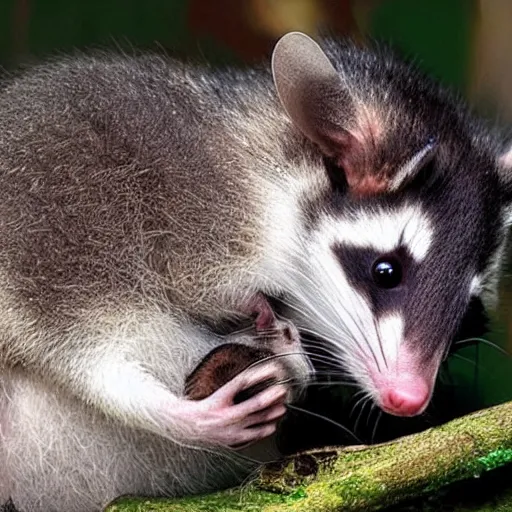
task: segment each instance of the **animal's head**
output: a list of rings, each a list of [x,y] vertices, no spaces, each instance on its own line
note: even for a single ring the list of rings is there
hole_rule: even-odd
[[[301,326],[331,343],[326,355],[338,359],[384,411],[401,416],[419,415],[429,403],[438,369],[472,300],[492,303],[505,240],[512,196],[512,151],[508,155],[502,142],[443,89],[385,52],[376,52],[326,41],[321,47],[304,34],[292,33],[279,40],[273,55],[273,75],[279,98],[296,128],[319,148],[325,157],[325,173],[330,181],[322,196],[309,203],[302,250],[309,260],[294,277],[293,290]]]

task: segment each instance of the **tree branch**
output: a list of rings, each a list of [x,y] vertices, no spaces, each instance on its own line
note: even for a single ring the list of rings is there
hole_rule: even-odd
[[[124,499],[110,506],[107,512],[203,512],[207,511],[238,512],[254,511],[269,512],[332,512],[337,511],[350,512],[379,510],[407,499],[437,491],[448,484],[464,479],[478,476],[484,472],[512,462],[512,401],[452,421],[442,426],[381,445],[339,448],[329,448],[307,452],[288,458],[278,464],[265,468],[256,480],[242,489],[234,489],[205,496],[172,500]]]

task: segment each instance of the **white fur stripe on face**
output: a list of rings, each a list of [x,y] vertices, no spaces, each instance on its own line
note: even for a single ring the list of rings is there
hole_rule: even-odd
[[[402,316],[397,313],[392,313],[379,318],[377,325],[384,359],[384,366],[388,368],[388,370],[392,370],[398,359],[399,349],[404,337],[404,322]]]
[[[336,219],[331,216],[325,215],[321,222],[318,232],[334,243],[363,248],[370,248],[382,253],[392,252],[402,245],[406,247],[414,259],[419,262],[423,260],[429,251],[433,237],[433,229],[430,221],[425,213],[417,206],[407,205],[395,210],[374,209],[358,211],[352,218],[348,217]]]

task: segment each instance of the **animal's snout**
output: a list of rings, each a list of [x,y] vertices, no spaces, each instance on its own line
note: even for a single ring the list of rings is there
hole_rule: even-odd
[[[427,361],[415,351],[411,350],[407,345],[403,344],[397,352],[387,353],[385,361],[378,367],[368,364],[369,373],[373,386],[372,394],[377,404],[383,411],[396,416],[409,417],[418,415],[425,411],[430,401],[438,368],[438,357]]]
[[[397,375],[395,379],[389,380],[387,385],[380,391],[380,406],[384,411],[397,416],[414,416],[422,413],[427,407],[430,397],[431,392],[430,388],[425,380],[418,376],[407,374]]]

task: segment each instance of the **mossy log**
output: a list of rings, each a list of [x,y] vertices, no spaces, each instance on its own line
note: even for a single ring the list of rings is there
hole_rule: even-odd
[[[464,479],[480,476],[483,472],[503,466],[512,461],[512,402],[508,402],[455,420],[442,426],[380,445],[321,449],[296,455],[264,469],[256,480],[240,489],[232,489],[205,496],[173,500],[124,499],[110,506],[107,512],[212,512],[216,511],[229,512],[255,511],[268,512],[302,512],[367,511],[380,510],[405,500],[438,491],[448,484]]]

